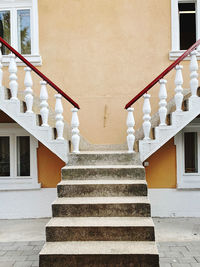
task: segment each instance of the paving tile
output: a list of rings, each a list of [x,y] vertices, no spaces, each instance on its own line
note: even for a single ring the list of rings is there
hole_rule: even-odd
[[[36,250],[24,250],[26,251],[21,251],[22,254],[21,255],[27,256],[38,255],[38,251]]]
[[[200,263],[191,263],[191,266],[194,267],[200,267]]]
[[[30,240],[29,245],[37,246],[35,245],[39,246],[43,246],[45,243],[45,241],[31,241]]]
[[[30,261],[39,261],[39,254],[35,255],[29,256],[27,256],[27,260]]]
[[[15,250],[13,251],[9,250],[11,251],[7,251],[5,255],[8,256],[12,256],[17,255],[18,256],[22,255],[22,252],[24,251],[19,251]]]
[[[160,263],[160,267],[170,267],[173,266],[169,263]]]
[[[15,262],[14,267],[31,267],[33,263],[32,261],[18,261],[20,262]]]
[[[160,258],[160,262],[163,263],[179,263],[178,259],[174,258],[166,257],[162,258]]]
[[[39,261],[33,261],[32,267],[39,267]],[[167,266],[166,265],[166,267],[167,267]]]
[[[0,267],[13,267],[13,266],[15,262],[13,261],[7,261],[5,262],[0,262]]]
[[[178,259],[180,263],[196,263],[197,262],[195,258],[193,257],[183,257]]]
[[[174,263],[173,265],[172,263],[172,267],[191,267],[191,265],[189,264],[178,263]]]
[[[24,250],[22,251],[29,250],[33,250],[34,248],[34,246],[26,245],[21,245],[21,243],[18,247],[18,250]]]

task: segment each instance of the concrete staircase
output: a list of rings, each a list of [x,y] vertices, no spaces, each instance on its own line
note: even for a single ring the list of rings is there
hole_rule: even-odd
[[[46,243],[40,253],[40,267],[59,266],[81,267],[96,266],[117,266],[121,267],[130,266],[139,266],[143,267],[148,266],[159,267],[159,257],[155,242],[154,225],[151,217],[150,204],[147,195],[147,186],[145,178],[145,171],[139,159],[139,153],[111,152],[83,152],[79,154],[70,154],[69,159],[69,164],[62,169],[62,181],[57,185],[58,197],[52,205],[53,217],[46,227]]]

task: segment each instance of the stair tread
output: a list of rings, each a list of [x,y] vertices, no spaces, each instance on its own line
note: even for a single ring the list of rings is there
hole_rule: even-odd
[[[105,151],[101,150],[103,151],[97,150],[98,151],[94,150],[96,151],[79,151],[81,152],[77,155],[82,155],[87,154],[85,155],[92,154],[90,155],[103,154],[114,154],[112,155],[119,154],[134,155],[140,154],[138,152],[134,152],[130,153],[128,151],[124,150],[120,150],[116,151],[112,150],[108,151]],[[74,153],[70,153],[70,155],[74,155]]]
[[[98,204],[116,204],[123,203],[121,204],[128,203],[143,203],[148,204],[150,203],[148,197],[140,196],[126,197],[122,196],[124,197],[68,197],[58,198],[52,203],[55,204],[91,204],[89,205]]]
[[[101,184],[123,184],[121,185],[128,184],[147,184],[146,180],[135,180],[131,179],[123,180],[119,179],[121,180],[115,179],[117,180],[109,180],[104,179],[100,180],[63,180],[57,185],[78,185]]]
[[[145,226],[154,227],[154,225],[153,221],[151,217],[64,217],[66,218],[61,217],[57,217],[51,219],[46,226],[49,227],[67,227],[65,226],[74,227],[130,227],[141,227]]]
[[[145,168],[141,165],[82,165],[80,166],[66,166],[62,168],[62,170],[69,169],[73,170],[74,169],[109,169],[107,168],[112,169],[130,169],[139,168],[143,169]]]
[[[40,255],[67,255],[65,254],[74,255],[78,255],[101,254],[99,255],[105,254],[109,255],[110,254],[116,254],[114,255],[123,254],[125,255],[130,254],[158,254],[158,249],[157,251],[156,245],[154,241],[126,241],[66,241],[64,242],[46,242],[46,243],[40,253]]]

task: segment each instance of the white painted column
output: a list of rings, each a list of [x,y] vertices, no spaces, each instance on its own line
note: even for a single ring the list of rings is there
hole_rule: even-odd
[[[2,85],[3,76],[3,72],[2,67],[3,67],[2,62],[2,54],[1,49],[2,45],[0,42],[0,88]]]
[[[10,79],[9,85],[11,92],[11,100],[17,100],[18,85],[17,80],[18,79],[17,76],[17,70],[16,59],[14,54],[10,54],[9,57],[10,57],[9,70],[10,75],[9,76],[9,81]]]
[[[43,128],[45,126],[49,126],[48,123],[48,117],[49,113],[48,102],[47,103],[48,98],[48,94],[46,86],[48,84],[44,81],[41,81],[40,84],[41,84],[40,99],[40,112],[42,120],[42,124]]]
[[[144,98],[143,111],[144,114],[143,119],[144,120],[143,125],[144,136],[144,140],[149,140],[150,138],[151,121],[150,123],[151,116],[150,115],[151,111],[150,98],[150,94],[144,94]]]
[[[158,125],[163,126],[167,125],[166,124],[166,120],[167,110],[166,105],[167,107],[167,100],[166,102],[167,97],[167,93],[166,86],[167,81],[164,79],[162,79],[158,82],[160,83],[160,87],[159,98],[160,98],[159,105],[160,106],[159,110],[160,124]]]
[[[25,72],[25,77],[24,84],[26,89],[25,90],[25,100],[27,109],[26,113],[33,113],[32,109],[33,103],[33,94],[32,96],[33,92],[32,87],[33,84],[31,74],[31,69],[28,67],[24,68],[24,69],[26,73]]]
[[[181,112],[182,110],[183,94],[182,95],[183,90],[182,86],[183,82],[182,71],[183,66],[179,65],[178,64],[175,68],[176,70],[175,85],[176,85],[175,92],[176,93],[174,97],[175,98],[176,110],[177,112]]]
[[[127,119],[126,123],[128,128],[127,131],[127,138],[128,152],[130,153],[134,152],[135,135],[134,134],[135,130],[134,129],[135,122],[133,113],[134,109],[135,108],[129,108],[127,109],[128,113]]]
[[[78,126],[79,128],[79,124],[78,113],[77,115],[78,110],[77,108],[73,108],[71,109],[72,113],[72,117],[71,124],[72,132],[72,136],[71,140],[73,147],[73,153],[80,153],[79,148],[80,140],[79,131]]]
[[[57,136],[56,140],[64,140],[63,135],[64,126],[63,119],[63,114],[62,116],[63,110],[62,102],[61,100],[62,96],[60,94],[56,94],[55,96],[56,100],[55,108],[56,118],[55,117],[56,121],[56,123],[55,127],[56,125]]]
[[[197,97],[198,80],[197,77],[198,79],[198,72],[197,74],[198,68],[197,55],[197,51],[195,50],[191,52],[190,70],[190,85],[191,93],[191,97]]]

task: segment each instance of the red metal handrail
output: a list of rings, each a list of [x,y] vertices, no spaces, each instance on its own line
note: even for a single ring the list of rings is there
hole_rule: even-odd
[[[42,73],[27,60],[11,46],[2,38],[0,36],[0,42],[3,44],[13,53],[22,61],[29,67],[44,80],[60,94],[69,102],[75,107],[78,109],[80,109],[79,105],[66,94],[55,84]]]
[[[177,65],[186,57],[198,46],[200,45],[200,39],[194,44],[186,51],[173,63],[167,68],[157,77],[148,85],[139,93],[129,102],[126,104],[125,109],[127,109],[134,103],[143,95],[148,91],[161,79],[167,74]]]

